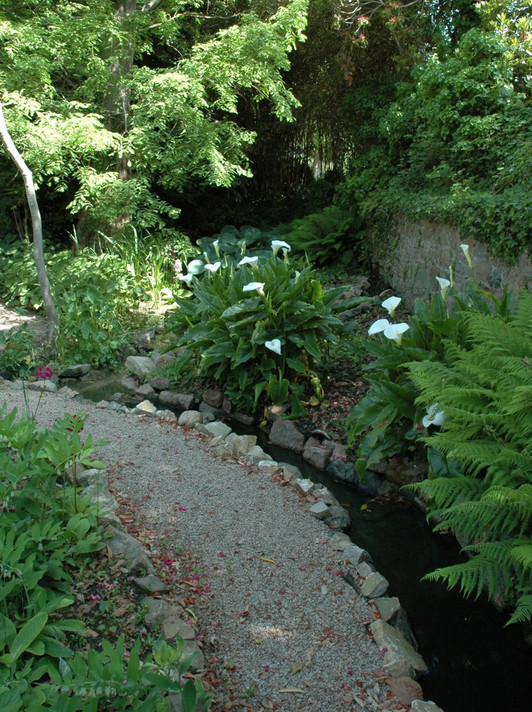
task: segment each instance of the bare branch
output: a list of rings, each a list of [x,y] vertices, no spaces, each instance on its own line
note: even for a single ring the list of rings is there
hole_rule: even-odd
[[[152,0],[148,2],[145,2],[142,8],[142,12],[150,12],[156,9],[165,1],[163,0]]]

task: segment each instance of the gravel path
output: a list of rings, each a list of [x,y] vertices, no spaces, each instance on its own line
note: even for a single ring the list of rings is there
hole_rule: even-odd
[[[67,412],[88,414],[84,432],[110,443],[100,448],[97,455],[110,467],[115,495],[133,503],[145,527],[166,538],[168,549],[193,551],[199,563],[199,575],[209,586],[194,608],[207,662],[223,682],[212,710],[251,710],[275,709],[284,712],[347,712],[372,709],[404,709],[389,693],[379,669],[382,659],[363,622],[372,616],[366,602],[358,597],[337,571],[341,554],[332,553],[326,542],[332,532],[308,513],[309,504],[288,487],[283,487],[256,469],[213,457],[202,437],[169,424],[95,408],[94,403],[69,401],[60,395],[27,391],[29,409],[44,426]],[[9,407],[26,408],[22,391],[5,382],[0,384],[0,405],[6,401]]]

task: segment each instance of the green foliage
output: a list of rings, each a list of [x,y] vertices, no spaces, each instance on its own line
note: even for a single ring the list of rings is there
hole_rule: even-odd
[[[399,342],[385,331],[361,342],[359,347],[373,358],[364,368],[373,373],[367,379],[371,386],[369,392],[351,411],[346,421],[349,444],[357,442],[357,466],[360,476],[369,467],[383,459],[401,453],[420,452],[418,440],[423,433],[422,419],[426,412],[416,401],[419,391],[412,379],[409,367],[410,362],[422,362],[447,363],[449,357],[444,345],[445,339],[459,347],[467,347],[467,315],[472,312],[508,318],[510,297],[505,290],[500,298],[478,288],[474,281],[469,281],[461,291],[449,286],[434,295],[430,301],[416,300],[412,314],[408,319],[407,328]]]
[[[237,177],[249,175],[247,152],[256,135],[236,123],[237,105],[243,92],[256,102],[266,99],[277,119],[290,120],[298,102],[284,84],[283,73],[289,69],[288,54],[303,37],[306,18],[307,0],[293,0],[272,11],[225,13],[214,19],[189,12],[197,3],[167,0],[163,3],[131,3],[116,8],[113,2],[72,3],[67,0],[46,1],[26,7],[8,0],[0,11],[0,76],[8,126],[34,174],[38,187],[45,187],[56,200],[63,193],[70,213],[79,216],[78,231],[91,239],[98,230],[120,233],[130,221],[137,229],[164,230],[178,217],[179,209],[160,196],[182,190],[192,178],[208,185],[230,186]]]
[[[264,231],[256,227],[245,225],[238,228],[232,225],[225,225],[219,233],[209,237],[203,237],[197,240],[197,245],[203,253],[198,260],[203,264],[214,263],[222,258],[225,266],[231,264],[235,265],[249,252],[263,261],[271,255],[271,241],[279,238],[279,230],[268,230]]]
[[[284,403],[290,398],[293,415],[301,412],[301,399],[305,385],[310,386],[317,403],[323,395],[315,365],[320,363],[320,342],[335,339],[335,332],[342,323],[334,316],[333,306],[339,290],[331,290],[325,293],[309,268],[293,273],[287,260],[271,257],[261,264],[236,266],[219,266],[216,272],[193,279],[194,297],[187,300],[178,300],[178,307],[168,316],[167,329],[176,336],[170,348],[180,348],[180,356],[176,363],[174,377],[194,366],[199,374],[220,380],[228,396],[237,408],[252,412],[266,393],[273,402]]]
[[[181,273],[182,267],[181,261],[195,254],[197,250],[186,235],[177,231],[165,230],[164,235],[145,233],[140,234],[133,226],[129,226],[128,234],[118,238],[100,233],[95,245],[96,254],[111,256],[117,259],[121,265],[127,269],[134,286],[134,294],[142,295],[156,305],[173,300],[173,293],[177,288],[176,280]]]
[[[329,206],[318,212],[292,222],[281,230],[283,239],[290,244],[295,253],[305,254],[314,266],[322,266],[335,260],[345,264],[352,263],[355,257],[360,257],[360,247],[357,243],[357,235],[361,227],[361,220],[351,213],[336,206]]]
[[[194,249],[186,236],[175,235],[172,243],[167,243],[160,238],[139,238],[136,232],[129,231],[132,237],[118,241],[100,235],[100,253],[88,248],[73,251],[66,250],[49,254],[46,261],[59,319],[57,342],[59,358],[63,361],[88,361],[97,366],[114,364],[119,356],[119,350],[127,341],[128,310],[143,300],[158,303],[173,300],[173,292],[179,291],[177,279],[181,265],[179,258],[193,253]],[[37,309],[42,306],[42,297],[31,249],[26,243],[15,242],[0,249],[0,294],[9,303]],[[0,356],[0,365],[7,370],[24,376],[34,365],[30,335],[23,329],[16,334],[10,335]]]
[[[46,429],[38,427],[34,419],[25,414],[18,420],[16,410],[6,414],[5,404],[0,411],[0,466],[3,472],[0,487],[0,685],[0,708],[10,712],[77,712],[96,711],[108,705],[114,710],[163,711],[169,708],[165,695],[171,692],[181,695],[183,710],[193,712],[198,701],[207,709],[211,701],[198,680],[188,680],[184,685],[181,676],[188,670],[193,656],[184,654],[185,642],[178,639],[174,648],[161,641],[154,647],[153,654],[141,663],[139,656],[140,641],[129,651],[125,650],[123,637],[113,646],[104,639],[100,654],[92,650],[74,653],[66,644],[68,635],[83,635],[87,629],[81,621],[61,618],[61,611],[75,602],[70,587],[79,568],[91,555],[105,546],[97,524],[98,510],[88,496],[79,496],[76,484],[69,484],[65,471],[73,465],[101,466],[90,459],[97,444],[87,437],[82,442],[80,435],[86,418],[69,415]]]
[[[499,27],[486,29],[475,27],[466,32],[452,51],[438,54],[433,52],[413,73],[413,83],[397,85],[398,99],[388,105],[387,111],[376,108],[372,124],[378,126],[377,135],[365,150],[356,155],[348,178],[339,195],[339,204],[347,206],[352,199],[358,200],[363,215],[372,222],[387,221],[390,215],[401,213],[414,220],[424,218],[458,225],[464,240],[472,237],[487,243],[493,253],[512,263],[530,242],[529,224],[531,185],[532,126],[529,83],[531,22],[523,17],[512,30],[508,25],[508,19],[500,16]]]
[[[11,329],[5,333],[0,331],[0,370],[19,377],[24,377],[35,367],[36,363],[33,345],[33,337],[25,324],[18,329]]]
[[[459,585],[464,595],[479,594],[485,584],[491,597],[502,593],[515,612],[510,621],[528,620],[532,615],[532,546],[530,524],[532,517],[532,469],[529,449],[532,441],[532,419],[530,405],[532,394],[532,368],[529,360],[532,347],[531,294],[522,293],[516,317],[507,321],[484,314],[472,312],[465,317],[468,349],[447,341],[445,345],[445,362],[430,362],[410,364],[410,375],[420,394],[418,401],[426,405],[436,402],[445,415],[440,432],[423,440],[458,468],[462,474],[451,473],[411,486],[426,497],[433,516],[439,520],[436,530],[449,529],[471,542],[465,550],[475,555],[469,562],[437,570],[430,577],[444,580],[450,586]]]

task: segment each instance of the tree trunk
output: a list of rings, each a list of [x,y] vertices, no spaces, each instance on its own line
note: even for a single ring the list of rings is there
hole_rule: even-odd
[[[110,78],[107,92],[104,98],[104,104],[106,120],[105,124],[107,129],[120,134],[125,138],[129,130],[130,108],[130,90],[127,83],[134,61],[134,38],[130,36],[113,42],[111,49],[111,60],[109,68]],[[137,0],[115,0],[115,17],[121,25],[137,12]],[[121,180],[126,181],[131,177],[128,155],[122,148],[116,155],[116,170]],[[111,227],[113,232],[119,232],[130,220],[129,214],[122,214]]]
[[[44,260],[42,230],[42,222],[37,200],[32,174],[12,140],[6,125],[2,106],[0,102],[0,137],[7,152],[12,159],[23,178],[27,200],[32,220],[33,248],[34,258],[47,319],[47,338],[49,343],[54,343],[58,324],[58,319],[48,277]]]

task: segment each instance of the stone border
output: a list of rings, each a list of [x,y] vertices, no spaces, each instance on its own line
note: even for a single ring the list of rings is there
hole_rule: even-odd
[[[146,551],[140,541],[125,531],[121,522],[116,513],[116,502],[108,487],[107,474],[105,470],[95,469],[79,469],[75,466],[66,471],[67,477],[72,484],[81,488],[81,493],[90,495],[92,503],[97,505],[101,513],[98,517],[99,524],[105,525],[104,540],[113,558],[124,561],[124,565],[138,589],[147,595],[140,601],[147,609],[144,620],[147,629],[154,634],[159,628],[162,639],[170,645],[175,645],[177,638],[182,639],[186,643],[182,654],[195,656],[189,668],[193,673],[204,670],[204,656],[196,640],[197,632],[195,628],[190,622],[190,616],[181,606],[173,604],[160,597],[153,598],[151,594],[163,594],[170,589],[156,576],[154,567]],[[172,712],[182,712],[181,695],[177,693],[167,696]],[[198,712],[203,712],[203,706],[198,708]]]

